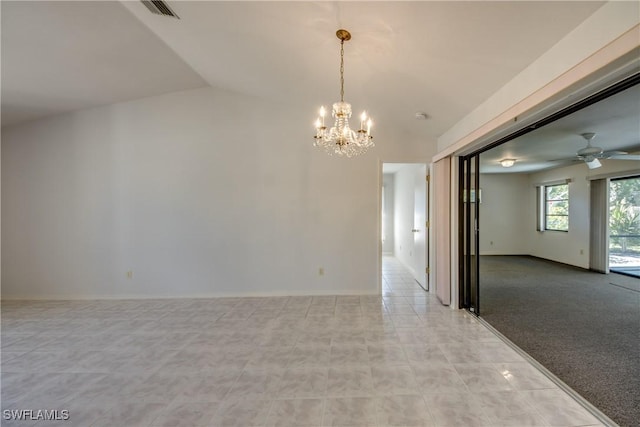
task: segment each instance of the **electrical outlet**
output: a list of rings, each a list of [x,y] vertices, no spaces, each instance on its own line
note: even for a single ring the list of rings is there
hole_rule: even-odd
[[[322,267],[321,266],[318,270],[318,274],[319,276],[323,276],[324,274],[324,268]]]
[[[582,249],[580,249],[580,255],[584,255],[584,250]]]
[[[133,277],[133,272],[134,271],[130,270],[126,272],[126,276],[128,279],[132,279]]]

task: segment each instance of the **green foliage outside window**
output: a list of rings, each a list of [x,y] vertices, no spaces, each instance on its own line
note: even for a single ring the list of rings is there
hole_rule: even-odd
[[[609,202],[610,202],[609,222],[611,239],[610,246],[611,252],[630,253],[640,253],[640,178],[631,178],[611,181]]]

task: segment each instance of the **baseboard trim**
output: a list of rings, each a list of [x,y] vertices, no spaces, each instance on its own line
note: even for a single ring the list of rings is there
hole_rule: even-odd
[[[477,316],[478,321],[533,366],[557,386],[566,393],[602,423],[606,427],[621,427],[569,386],[554,374],[532,357],[483,319]]]
[[[255,297],[259,298],[296,296],[382,296],[379,291],[368,292],[361,290],[329,290],[317,292],[298,292],[286,291],[276,292],[218,293],[209,293],[181,295],[145,295],[135,294],[99,295],[40,295],[36,296],[26,295],[6,296],[2,295],[0,301],[78,301],[101,300],[140,300],[163,299],[202,299],[225,298],[240,298]]]
[[[502,251],[482,251],[479,256],[533,256],[529,254],[504,253],[503,251]]]

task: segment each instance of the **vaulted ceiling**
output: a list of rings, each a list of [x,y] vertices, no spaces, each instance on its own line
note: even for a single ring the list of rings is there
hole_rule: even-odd
[[[206,82],[172,50],[142,24],[118,2],[1,1],[2,83],[2,125],[4,126],[80,109],[161,94],[174,91],[206,86]]]
[[[355,113],[367,108],[377,128],[386,128],[399,138],[418,138],[430,144],[592,14],[604,3],[589,1],[437,2],[269,2],[177,1],[168,3],[181,19],[152,15],[141,2],[20,2],[2,1],[2,124],[9,125],[74,110],[209,85],[219,89],[263,98],[308,112],[310,128],[320,104],[329,105],[339,99],[339,42],[334,33],[339,27],[348,29],[354,38],[345,45],[345,99],[353,104]],[[415,120],[415,112],[427,112],[429,120]]]

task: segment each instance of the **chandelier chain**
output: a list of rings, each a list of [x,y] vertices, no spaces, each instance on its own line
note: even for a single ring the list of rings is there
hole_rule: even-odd
[[[344,102],[344,39],[342,39],[341,42],[341,52],[340,50],[341,58],[340,68],[341,86],[341,93],[340,91],[341,98],[341,102]]]

